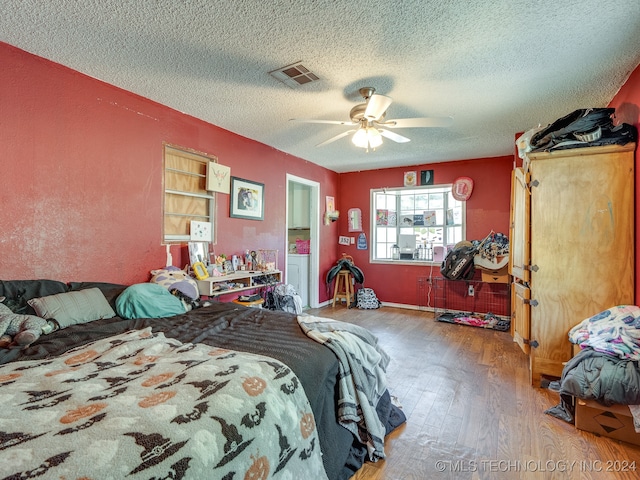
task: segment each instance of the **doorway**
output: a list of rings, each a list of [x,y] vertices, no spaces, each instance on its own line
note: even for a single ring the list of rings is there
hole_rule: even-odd
[[[286,258],[285,282],[293,285],[301,296],[305,307],[319,308],[319,241],[320,211],[319,207],[320,197],[320,188],[318,182],[293,175],[287,173],[286,206],[286,244],[285,248]],[[305,252],[304,243],[297,244],[296,240],[304,242],[308,241],[309,248],[307,253],[298,253],[298,247],[301,252]]]

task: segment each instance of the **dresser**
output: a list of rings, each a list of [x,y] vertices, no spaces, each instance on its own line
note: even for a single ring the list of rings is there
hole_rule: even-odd
[[[512,278],[512,333],[515,340],[530,358],[530,380],[533,386],[539,386],[542,376],[561,377],[563,365],[573,354],[568,338],[569,330],[584,319],[613,306],[634,303],[634,157],[635,143],[623,146],[590,147],[550,152],[530,153],[523,163],[523,167],[514,169],[512,180],[509,271]]]

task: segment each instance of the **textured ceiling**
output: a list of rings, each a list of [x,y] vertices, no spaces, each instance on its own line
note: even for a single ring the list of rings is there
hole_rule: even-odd
[[[514,133],[548,123],[578,108],[606,106],[640,61],[640,1],[636,0],[383,0],[226,0],[0,0],[0,40],[288,153],[340,172],[512,154]],[[349,120],[349,110],[361,100],[357,89],[368,85],[393,98],[386,119],[431,116],[454,116],[453,127],[409,129],[393,130],[412,140],[400,145],[385,138],[383,146],[369,153],[354,147],[347,136],[320,148],[314,146],[346,130],[348,126],[291,122],[290,118]],[[267,72],[301,60],[321,80],[293,89],[277,81]]]

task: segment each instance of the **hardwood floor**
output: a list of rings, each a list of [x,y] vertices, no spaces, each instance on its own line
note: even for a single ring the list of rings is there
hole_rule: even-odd
[[[389,390],[399,399],[408,422],[388,436],[386,443],[386,460],[375,463],[367,463],[351,480],[496,479],[640,479],[640,447],[577,430],[574,426],[544,413],[546,409],[559,403],[558,395],[548,389],[534,388],[529,384],[528,359],[519,349],[508,333],[437,322],[430,312],[384,307],[377,310],[346,309],[345,305],[308,310],[309,314],[337,319],[366,327],[378,337],[380,343],[392,359],[387,371]]]

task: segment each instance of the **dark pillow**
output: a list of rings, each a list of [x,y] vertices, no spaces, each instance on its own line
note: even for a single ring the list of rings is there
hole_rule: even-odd
[[[116,299],[127,287],[127,285],[116,284],[103,282],[69,282],[68,284],[70,291],[81,290],[91,288],[96,288],[100,289],[112,308],[116,311]]]
[[[27,304],[28,300],[55,294],[67,292],[69,288],[65,283],[53,280],[42,279],[38,280],[14,280],[10,281],[4,280],[0,280],[0,296],[8,297],[6,303],[15,313],[35,315],[35,310]]]

